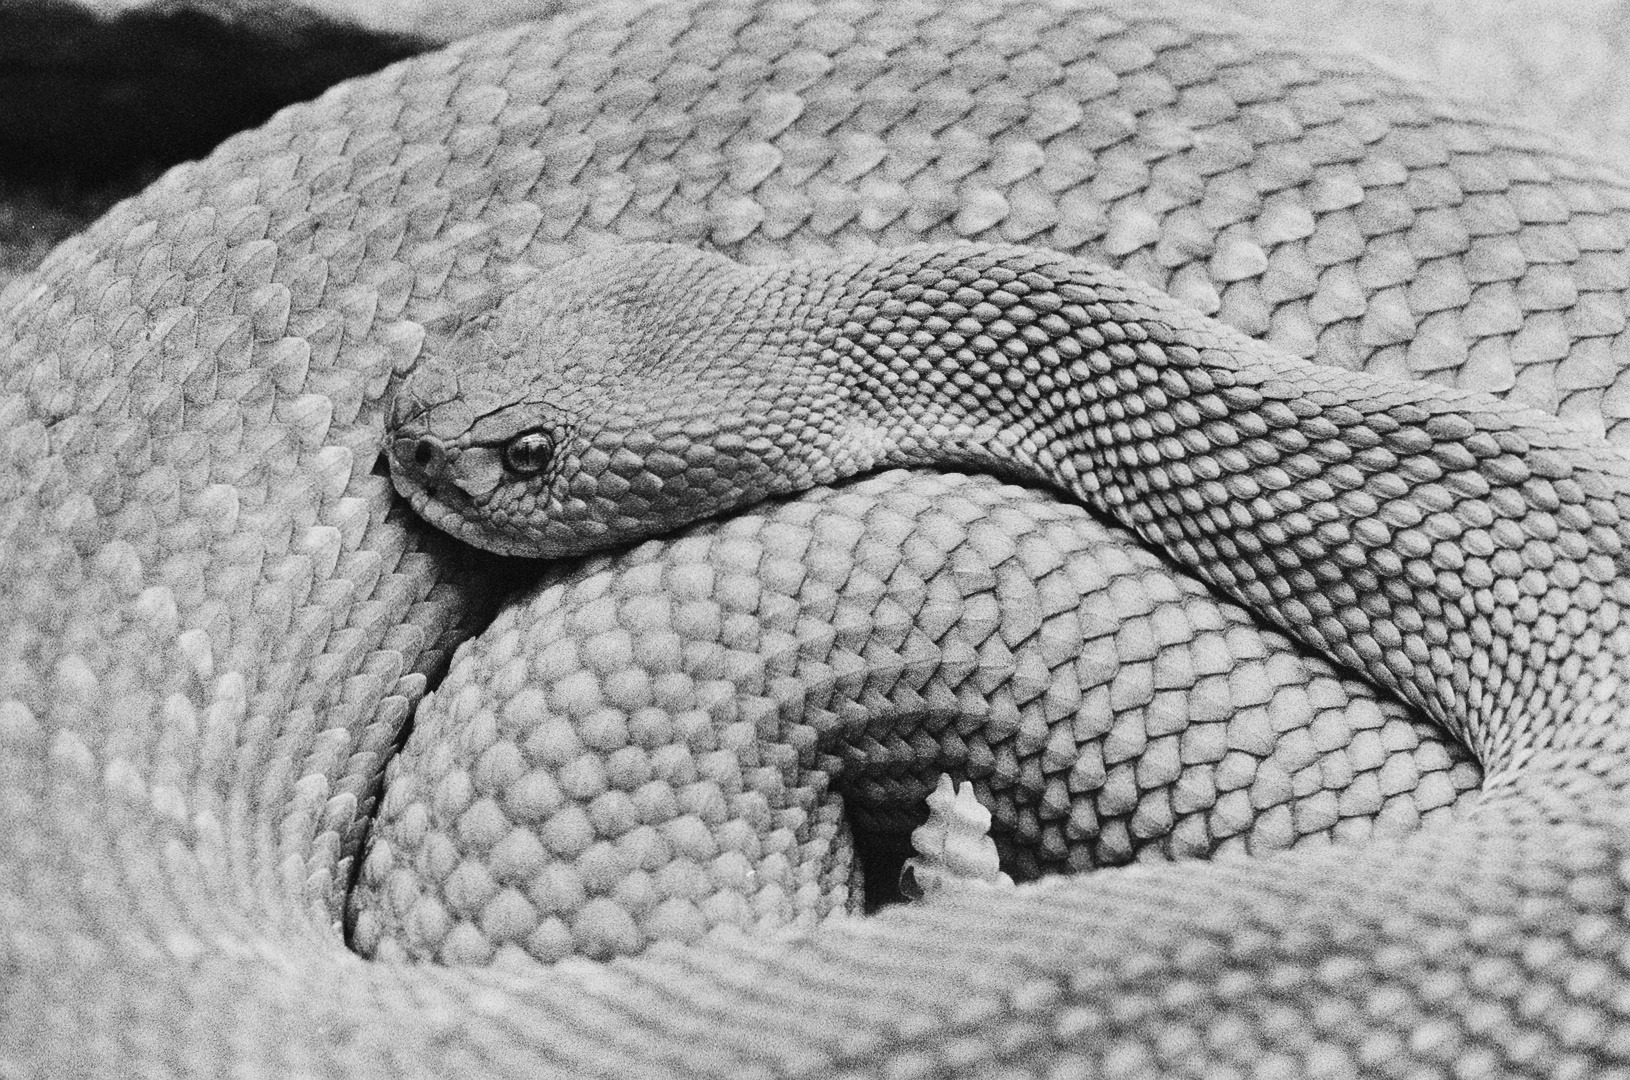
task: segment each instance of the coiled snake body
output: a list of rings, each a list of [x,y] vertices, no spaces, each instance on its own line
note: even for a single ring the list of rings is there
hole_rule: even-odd
[[[718,4],[575,8],[547,24],[475,40],[340,89],[166,176],[4,295],[4,664],[0,666],[0,1069],[9,1075],[1244,1075],[1610,1075],[1630,1057],[1624,915],[1623,518],[1630,511],[1623,460],[1581,424],[1620,439],[1615,354],[1629,282],[1622,182],[1523,131],[1465,118],[1349,61],[1256,49],[1240,27],[1158,7]],[[1084,337],[1079,410],[1105,412],[1059,437],[1102,468],[1069,486],[1449,724],[1487,771],[1459,815],[1409,835],[1212,865],[1191,862],[1085,875],[819,929],[802,939],[721,938],[606,964],[456,969],[362,961],[342,943],[340,913],[385,756],[450,648],[480,625],[491,564],[425,531],[392,497],[381,466],[388,403],[438,325],[604,237],[706,242],[752,263],[841,254],[858,306],[823,346],[875,356],[926,289],[969,308],[998,350],[1038,311]],[[873,252],[961,236],[1099,255],[1289,349],[1396,374],[1410,370],[1556,405],[1576,427],[1486,399],[1300,367],[1132,284],[1093,276],[1072,259],[1005,248],[956,249],[966,280],[934,249]],[[953,436],[966,460],[991,440],[1059,481],[1062,457],[1048,441],[981,429],[973,412],[893,445]],[[617,744],[609,680],[574,738]],[[861,464],[866,432],[826,432]],[[498,753],[472,773],[475,791],[508,768]],[[736,724],[716,744],[746,760]],[[974,378],[971,397],[1005,400]]]

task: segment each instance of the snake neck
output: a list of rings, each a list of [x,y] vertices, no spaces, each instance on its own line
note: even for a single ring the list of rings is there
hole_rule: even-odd
[[[1630,629],[1622,623],[1628,481],[1622,458],[1543,414],[1482,397],[1306,364],[1202,317],[1128,277],[1043,251],[963,245],[892,252],[863,265],[832,266],[829,274],[854,301],[815,336],[822,366],[838,375],[845,407],[886,465],[968,465],[1053,485],[1132,529],[1169,556],[1297,636],[1427,710],[1472,747],[1496,774],[1539,750],[1561,748],[1623,710]]]
[[[1036,248],[959,244],[896,249],[865,258],[755,266],[662,244],[611,249],[567,264],[500,308],[489,330],[491,363],[461,366],[455,356],[423,370],[437,411],[479,411],[472,450],[509,458],[517,439],[545,438],[550,462],[467,499],[453,491],[447,515],[462,537],[510,554],[561,555],[640,539],[777,496],[888,466],[970,467],[1053,486],[1115,521],[1292,634],[1429,712],[1477,753],[1492,777],[1537,751],[1594,738],[1625,705],[1630,633],[1619,612],[1630,600],[1630,465],[1618,453],[1547,415],[1485,397],[1305,363],[1210,320],[1127,276]],[[396,444],[418,446],[425,435],[400,426]],[[481,425],[502,427],[487,448],[479,445]]]

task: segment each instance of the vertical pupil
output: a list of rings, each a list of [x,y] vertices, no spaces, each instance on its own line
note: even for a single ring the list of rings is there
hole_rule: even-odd
[[[512,467],[522,471],[531,471],[541,468],[546,461],[551,446],[546,438],[537,434],[530,434],[517,439],[510,447],[509,455]]]

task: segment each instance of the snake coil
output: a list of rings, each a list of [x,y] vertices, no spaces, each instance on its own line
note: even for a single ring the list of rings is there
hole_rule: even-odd
[[[1161,5],[690,1],[580,5],[342,86],[181,168],[117,209],[0,296],[0,1075],[1622,1075],[1629,1057],[1619,346],[1630,291],[1630,190],[1541,135],[1464,113],[1346,57],[1280,48],[1244,24]],[[1044,553],[1001,501],[1025,498],[947,480],[927,541],[850,498],[910,498],[886,478],[551,578],[534,599],[578,629],[551,652],[507,613],[485,631],[494,561],[435,535],[399,504],[380,455],[439,471],[463,498],[505,490],[509,474],[534,474],[581,538],[605,539],[668,529],[675,508],[727,503],[891,462],[929,445],[1045,475],[1445,722],[1487,771],[1456,811],[1361,844],[1300,846],[1270,857],[1154,861],[871,918],[814,926],[846,872],[841,821],[784,779],[826,763],[823,708],[854,738],[847,746],[898,760],[955,745],[1042,799],[1013,829],[1035,833],[1039,864],[1062,820],[1104,810],[1103,849],[1132,857],[1132,809],[1164,807],[1175,851],[1191,821],[1220,826],[1314,804],[1307,762],[1276,782],[1272,719],[1159,728],[1152,695],[1134,713],[1150,756],[1122,770],[1129,727],[1105,731],[1100,798],[1070,788],[1012,688],[1029,684],[1021,641],[944,662],[1014,672],[978,722],[1007,725],[992,747],[943,724],[929,741],[876,739],[867,679],[896,662],[932,686],[911,619],[999,640],[980,599]],[[438,327],[605,244],[654,240],[725,255],[688,256],[705,287],[807,301],[807,343],[671,307],[740,359],[784,351],[809,389],[849,395],[845,422],[784,445],[787,425],[696,437],[722,453],[674,457],[688,494],[670,503],[562,415],[502,435],[512,453],[463,455],[421,433],[390,443],[405,381],[424,414],[490,406],[414,373],[438,362]],[[481,752],[429,796],[487,856],[572,796],[549,850],[594,856],[544,896],[562,912],[582,895],[583,936],[610,955],[630,928],[598,900],[644,902],[616,880],[687,887],[778,875],[797,937],[718,934],[608,963],[567,958],[544,973],[505,953],[483,969],[365,960],[345,947],[344,906],[378,798],[379,776],[432,680],[451,670],[433,702],[474,723],[466,749]],[[759,535],[807,536],[809,603],[886,616],[800,640],[784,565],[762,559],[754,576],[706,567]],[[896,534],[900,565],[944,559],[967,592],[923,602],[902,620],[884,587],[859,573]],[[669,670],[628,593],[669,575],[699,646]],[[493,928],[520,925],[506,881],[445,858],[446,880]],[[764,745],[791,697],[787,665],[822,660],[831,695]],[[1563,413],[1300,364],[1299,357],[1480,387]],[[665,713],[655,703],[677,680],[641,688],[624,661],[690,679],[695,708]],[[591,359],[603,359],[603,304],[566,320]],[[694,906],[706,925],[753,925],[752,899]],[[1314,743],[1339,676],[1311,680],[1304,714]],[[665,784],[680,818],[720,824],[716,835],[653,827]],[[1013,345],[1060,352],[1049,389]],[[985,357],[962,386],[931,349]],[[1075,255],[1108,260],[1137,280],[1084,276]],[[567,951],[580,943],[542,918],[537,943]],[[559,468],[594,478],[593,491],[549,489]],[[687,936],[689,909],[662,907],[663,927]],[[820,268],[767,289],[775,264]],[[1268,346],[1158,299],[1152,286]],[[599,538],[590,505],[626,518]],[[1070,332],[1024,336],[1056,314]]]

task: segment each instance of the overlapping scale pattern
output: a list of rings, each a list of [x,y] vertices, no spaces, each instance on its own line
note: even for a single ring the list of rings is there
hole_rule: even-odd
[[[859,903],[850,890],[849,829],[904,834],[924,819],[927,795],[942,770],[973,781],[1007,864],[1021,878],[1150,860],[1248,853],[1402,833],[1444,817],[1480,771],[1444,734],[1161,562],[1147,549],[1071,505],[982,477],[891,472],[847,488],[818,491],[561,575],[501,617],[460,655],[446,683],[420,708],[413,738],[395,764],[352,909],[365,953],[471,963],[514,949],[541,959],[639,952],[655,940],[690,940],[719,925],[759,929],[808,924]]]
[[[1347,56],[1280,47],[1253,26],[1159,4],[714,3],[571,4],[549,22],[473,40],[336,90],[170,174],[0,293],[0,825],[0,1072],[20,1076],[385,1075],[1324,1075],[1341,1072],[1622,1076],[1627,1047],[1623,749],[1614,723],[1593,720],[1576,743],[1517,745],[1510,770],[1453,825],[1351,847],[1093,873],[993,903],[896,912],[792,941],[713,940],[602,966],[571,960],[549,974],[365,962],[343,948],[337,907],[379,762],[448,646],[472,631],[478,600],[457,556],[393,511],[377,464],[388,397],[443,318],[600,238],[683,240],[761,261],[959,238],[1022,242],[1102,258],[1292,352],[1521,396],[1622,441],[1626,186],[1618,174],[1534,131],[1477,117]],[[1542,474],[1507,520],[1564,516],[1568,492]],[[1547,612],[1511,608],[1530,660]],[[1565,689],[1575,674],[1564,663],[1539,669]]]

